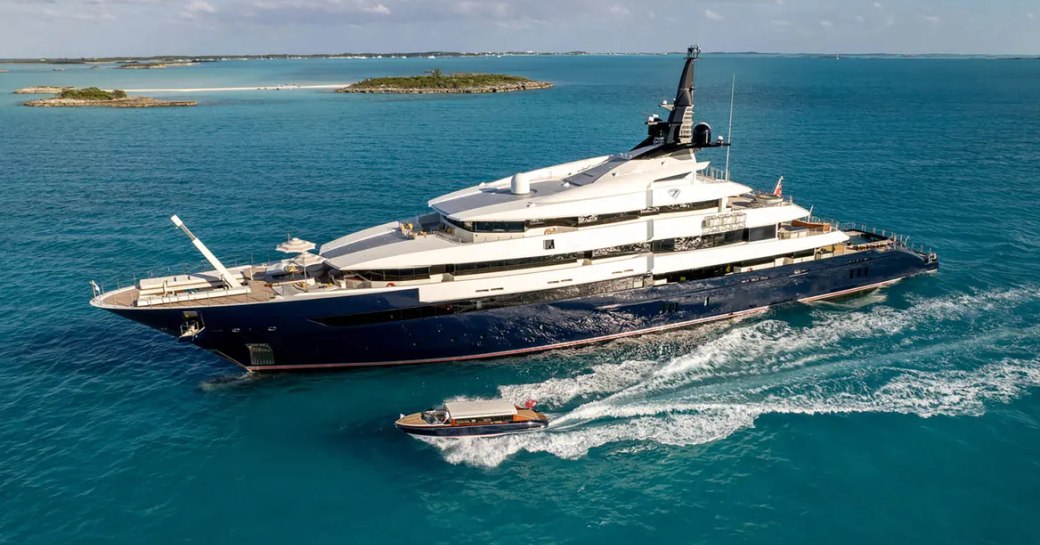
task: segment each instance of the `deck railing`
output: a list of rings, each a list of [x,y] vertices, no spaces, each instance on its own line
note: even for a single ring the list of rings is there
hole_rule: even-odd
[[[709,166],[699,173],[699,177],[705,179],[710,182],[724,182],[729,180],[724,169]]]
[[[186,275],[195,274],[214,270],[207,260],[199,260],[194,262],[185,262],[174,265],[162,266],[131,274],[129,278],[125,276],[113,276],[99,280],[95,279],[102,294],[127,287],[136,286],[139,280],[143,279],[177,275]],[[254,262],[253,255],[220,259],[227,269],[232,269],[249,265],[262,266],[270,266],[278,262],[274,261],[260,263]]]
[[[886,229],[882,229],[864,224],[853,222],[839,222],[835,220],[823,218],[816,216],[809,216],[808,221],[816,223],[825,223],[831,225],[833,229],[844,231],[858,231],[883,237],[888,240],[890,240],[897,246],[928,256],[934,255],[933,249],[929,246],[912,242],[910,236],[897,233],[891,230]]]

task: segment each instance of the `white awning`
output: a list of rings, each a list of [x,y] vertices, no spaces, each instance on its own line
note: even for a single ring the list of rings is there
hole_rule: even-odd
[[[286,253],[302,253],[313,249],[316,247],[314,243],[294,237],[293,237],[279,244],[276,248],[276,250]]]
[[[457,419],[509,416],[517,414],[517,410],[514,404],[505,400],[484,400],[480,401],[469,401],[445,403],[445,408],[450,415],[450,418]]]

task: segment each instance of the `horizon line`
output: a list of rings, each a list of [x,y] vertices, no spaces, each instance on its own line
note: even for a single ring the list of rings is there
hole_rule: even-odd
[[[427,51],[363,52],[284,53],[202,54],[109,55],[103,56],[52,56],[30,57],[0,57],[0,63],[33,63],[46,64],[56,62],[111,62],[141,60],[190,60],[205,59],[209,60],[294,57],[298,59],[319,58],[350,58],[387,56],[420,57],[471,57],[501,55],[516,56],[601,56],[646,55],[660,56],[685,54],[685,51],[591,51],[579,50],[557,51],[515,50],[458,51],[438,50]],[[1005,57],[1012,58],[1033,57],[1040,58],[1040,52],[1000,53],[945,53],[941,52],[923,53],[860,52],[827,51],[809,52],[729,51],[705,51],[704,54],[725,55],[847,56],[894,57]]]

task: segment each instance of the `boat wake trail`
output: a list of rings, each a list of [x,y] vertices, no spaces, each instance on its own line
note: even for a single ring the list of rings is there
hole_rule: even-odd
[[[901,413],[927,417],[939,415],[982,415],[989,404],[1007,402],[1040,384],[1040,325],[1040,295],[1033,287],[917,300],[903,310],[879,304],[868,308],[813,306],[808,325],[796,325],[774,318],[743,322],[719,331],[688,352],[665,360],[632,360],[595,365],[572,376],[500,387],[501,396],[518,402],[532,397],[544,404],[552,420],[545,432],[470,440],[431,440],[448,462],[493,467],[519,451],[547,452],[563,458],[579,458],[591,449],[615,443],[647,442],[680,446],[700,444],[719,440],[750,426],[763,414]]]

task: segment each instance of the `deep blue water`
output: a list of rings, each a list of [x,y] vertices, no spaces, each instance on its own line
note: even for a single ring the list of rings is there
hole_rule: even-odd
[[[676,543],[1036,543],[1040,534],[1040,293],[1036,273],[1040,260],[1040,60],[706,56],[698,66],[697,114],[724,133],[731,74],[737,80],[733,178],[766,189],[784,174],[784,190],[822,216],[892,228],[939,252],[943,269],[858,299],[781,308],[752,319],[516,360],[223,381],[241,372],[213,356],[88,306],[90,278],[106,284],[173,264],[199,262],[194,250],[166,218],[178,212],[220,257],[268,260],[287,232],[319,243],[371,224],[410,215],[443,192],[537,166],[626,149],[643,138],[642,120],[672,94],[682,61],[677,57],[592,57],[226,62],[157,72],[16,65],[0,81],[0,543],[616,543],[646,539]],[[332,83],[432,69],[504,71],[556,82],[553,90],[493,96],[354,96],[314,90],[193,93],[197,108],[144,110],[24,109],[9,90],[44,83],[136,88]],[[414,440],[392,429],[394,417],[450,398],[536,397],[556,423],[546,433],[442,444]]]

